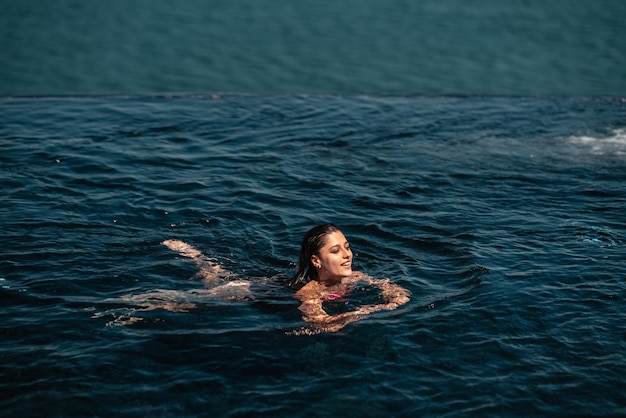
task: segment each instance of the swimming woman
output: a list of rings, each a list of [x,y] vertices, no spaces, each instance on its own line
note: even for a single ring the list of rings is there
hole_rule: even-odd
[[[342,328],[349,323],[362,319],[365,315],[382,310],[392,310],[408,302],[410,293],[405,289],[384,279],[375,279],[362,273],[352,271],[353,254],[349,243],[342,232],[334,224],[323,224],[314,227],[307,232],[302,241],[300,256],[297,265],[298,271],[289,284],[298,289],[295,295],[301,303],[299,309],[303,314],[303,319],[313,325],[315,331],[334,332]],[[376,286],[381,290],[382,303],[365,305],[351,311],[333,315],[327,313],[323,307],[323,303],[347,296],[359,283]]]
[[[362,319],[370,313],[382,310],[393,310],[409,301],[409,291],[385,279],[375,279],[362,273],[352,270],[353,254],[349,243],[341,231],[334,224],[323,224],[314,227],[307,232],[302,240],[300,256],[297,265],[298,271],[288,284],[296,290],[295,296],[301,303],[299,309],[303,314],[303,319],[311,325],[293,333],[299,334],[326,332],[336,332],[348,324]],[[242,280],[223,280],[231,275],[214,260],[207,258],[190,245],[178,240],[165,240],[163,244],[184,256],[194,259],[199,269],[198,273],[203,279],[211,295],[227,298],[242,298],[249,294],[249,282]],[[380,303],[364,305],[347,312],[330,315],[324,308],[324,303],[349,297],[350,292],[360,284],[377,287],[380,291]]]

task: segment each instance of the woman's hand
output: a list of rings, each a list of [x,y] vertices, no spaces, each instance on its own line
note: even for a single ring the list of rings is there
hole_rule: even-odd
[[[396,305],[391,309],[394,309],[399,306],[407,303],[410,299],[410,292],[406,289],[394,284],[390,283],[387,280],[381,287],[383,299],[390,305]]]

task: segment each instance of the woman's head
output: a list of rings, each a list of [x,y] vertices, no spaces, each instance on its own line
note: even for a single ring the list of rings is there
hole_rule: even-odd
[[[301,250],[297,265],[298,270],[296,274],[290,282],[290,286],[299,287],[311,280],[316,280],[330,278],[344,277],[351,274],[351,269],[352,253],[350,249],[349,244],[337,226],[330,224],[321,224],[310,229],[303,237],[301,246]]]

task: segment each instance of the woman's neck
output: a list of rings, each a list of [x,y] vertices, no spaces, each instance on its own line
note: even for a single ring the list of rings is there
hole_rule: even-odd
[[[324,278],[318,278],[318,282],[328,287],[342,283],[343,277],[328,277]]]

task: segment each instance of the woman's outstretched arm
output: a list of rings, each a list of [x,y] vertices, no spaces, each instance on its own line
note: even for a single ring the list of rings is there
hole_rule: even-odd
[[[177,252],[182,256],[190,258],[194,260],[198,268],[198,275],[202,278],[206,285],[213,285],[217,281],[231,274],[226,270],[215,260],[207,257],[194,247],[180,240],[166,240],[161,243],[170,249]]]

